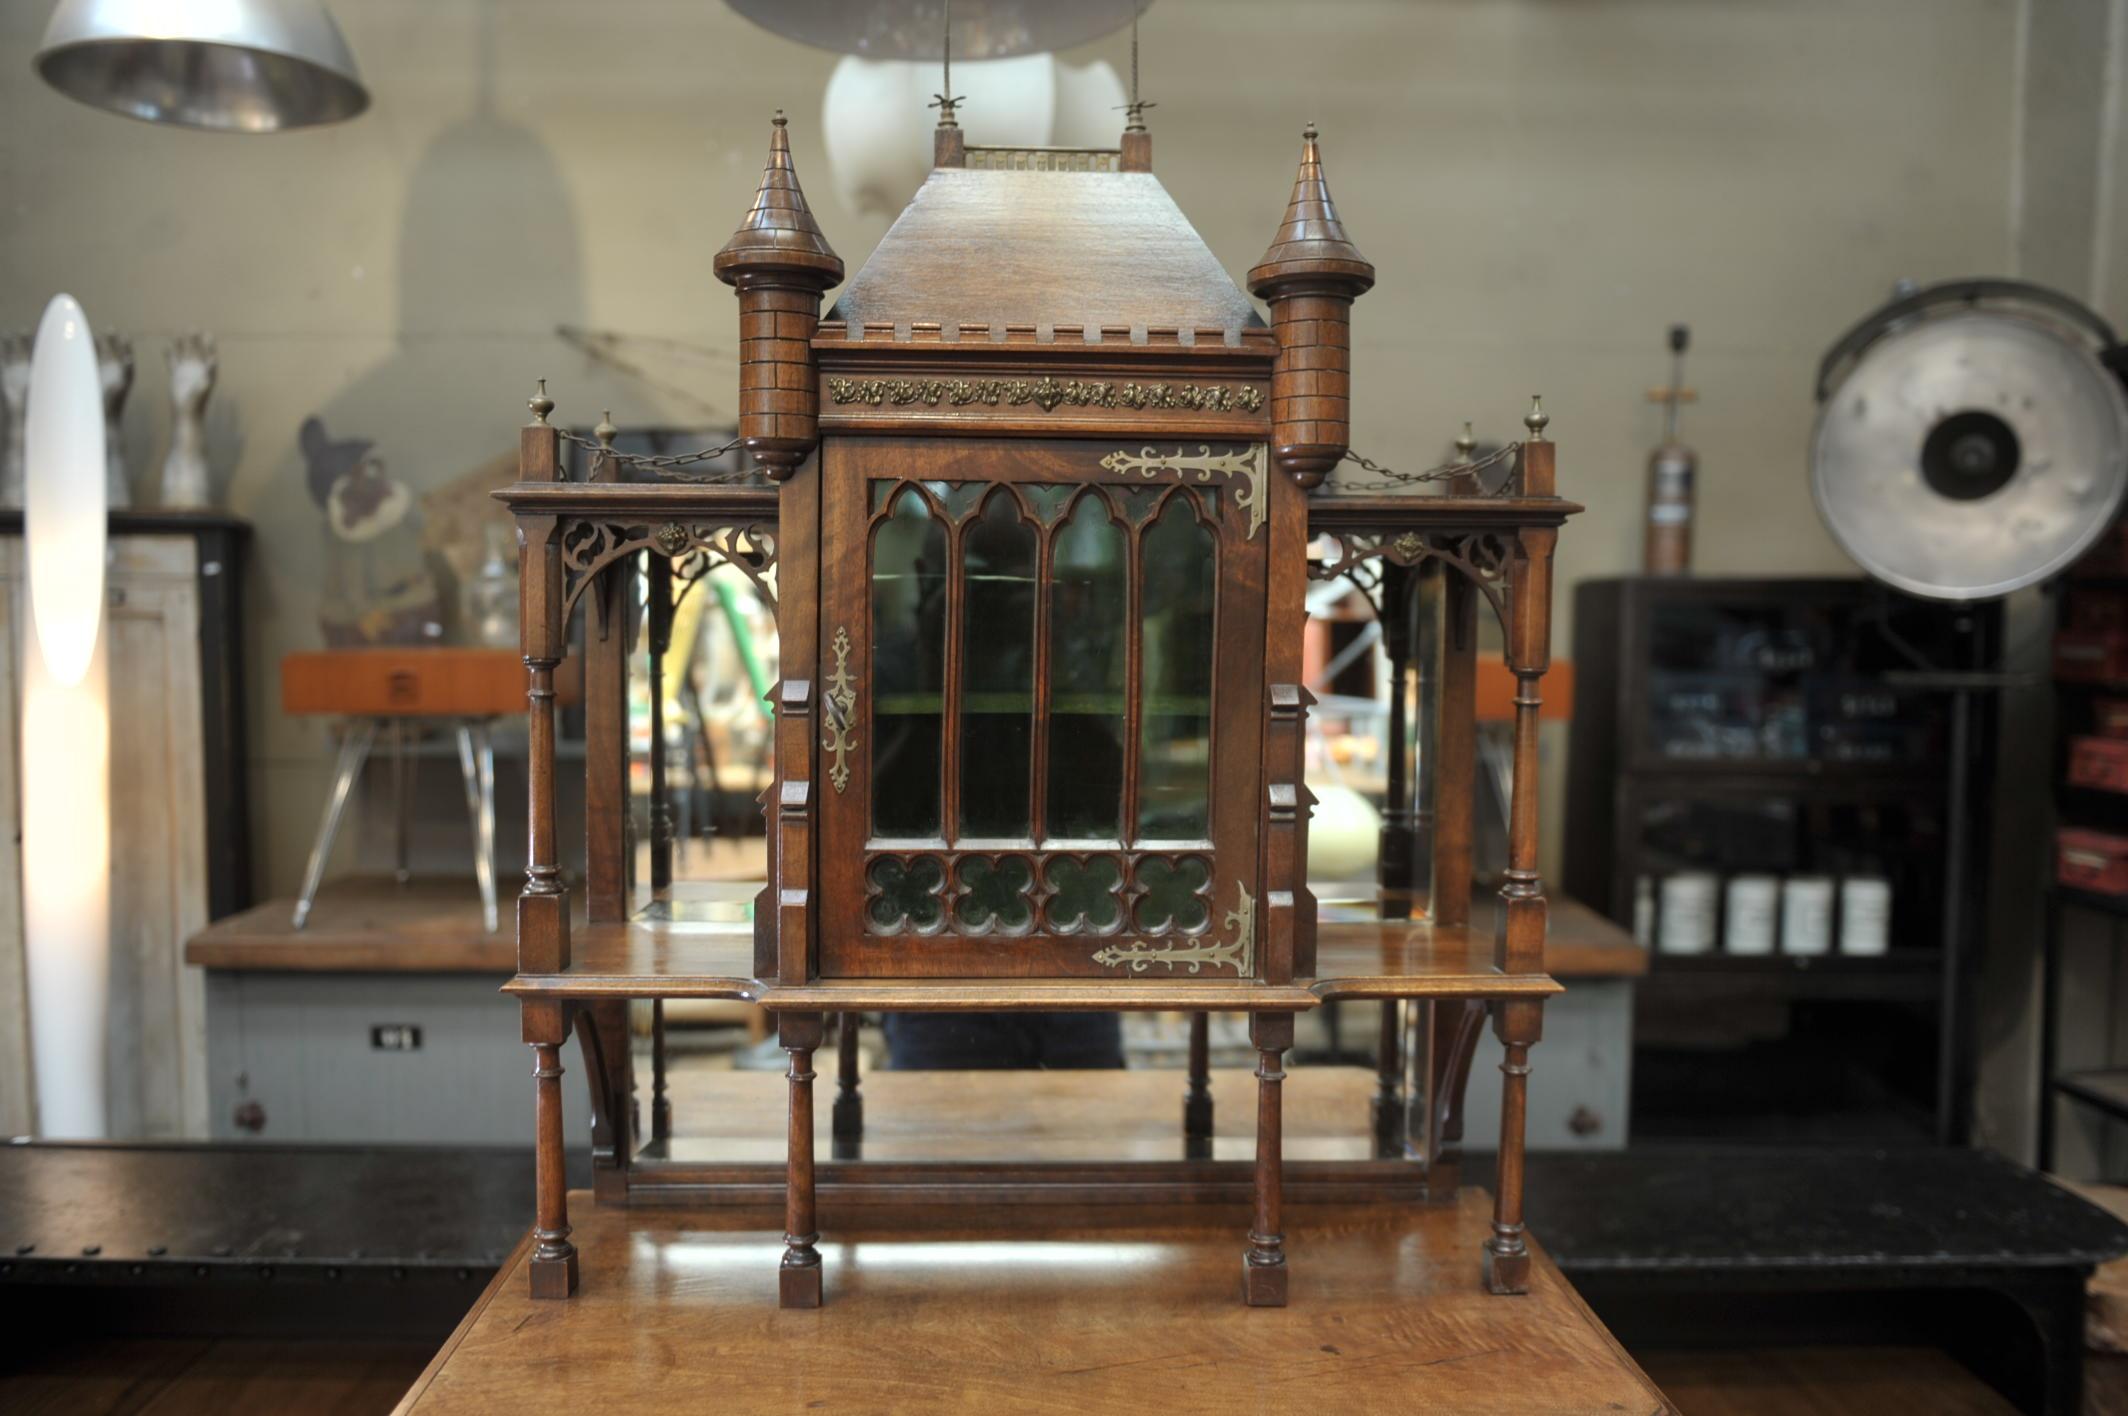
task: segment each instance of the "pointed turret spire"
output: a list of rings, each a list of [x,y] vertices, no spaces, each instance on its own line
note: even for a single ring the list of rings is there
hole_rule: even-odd
[[[1374,284],[1375,270],[1346,235],[1338,216],[1323,173],[1314,123],[1305,126],[1301,161],[1285,216],[1266,253],[1248,275],[1251,292],[1267,299],[1273,286],[1291,276],[1335,276],[1350,281],[1353,296],[1363,292]]]
[[[1342,459],[1349,444],[1350,311],[1353,300],[1373,286],[1376,271],[1345,235],[1322,172],[1315,125],[1304,129],[1301,162],[1283,222],[1263,258],[1248,274],[1249,290],[1269,304],[1280,344],[1271,385],[1272,443],[1276,463],[1304,487],[1313,488]]]
[[[845,270],[809,210],[792,163],[783,112],[776,111],[767,163],[754,202],[734,235],[716,255],[713,266],[717,278],[735,287],[741,312],[739,432],[747,449],[775,481],[789,477],[818,443],[817,374],[810,343],[817,328],[821,293],[841,281]]]
[[[732,237],[717,254],[712,267],[719,279],[735,285],[743,274],[762,272],[817,275],[822,290],[841,281],[845,268],[817,224],[804,195],[792,161],[783,111],[775,113],[768,157],[754,202]]]

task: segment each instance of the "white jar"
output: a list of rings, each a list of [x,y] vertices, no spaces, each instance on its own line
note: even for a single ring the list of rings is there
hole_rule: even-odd
[[[1889,881],[1883,877],[1857,876],[1843,879],[1840,890],[1841,914],[1839,948],[1843,955],[1870,957],[1884,956],[1888,951],[1892,891]]]
[[[1832,946],[1834,887],[1831,878],[1820,876],[1795,876],[1785,880],[1782,890],[1781,950],[1785,955],[1816,956],[1828,954]]]
[[[1641,875],[1636,880],[1633,907],[1633,932],[1636,943],[1644,949],[1652,947],[1655,929],[1655,893],[1653,876]]]
[[[1769,956],[1776,950],[1781,888],[1779,879],[1771,875],[1748,874],[1731,877],[1726,886],[1725,917],[1722,942],[1725,953],[1737,956]]]
[[[1707,872],[1681,872],[1664,878],[1661,884],[1657,942],[1661,953],[1686,955],[1704,954],[1712,951],[1716,937],[1718,885],[1717,877]]]

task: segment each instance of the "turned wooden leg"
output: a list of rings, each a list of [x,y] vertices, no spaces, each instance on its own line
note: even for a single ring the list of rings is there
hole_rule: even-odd
[[[1213,1128],[1213,1102],[1209,1087],[1209,1064],[1208,1013],[1197,1012],[1190,1015],[1188,1049],[1188,1083],[1184,1111],[1185,1154],[1188,1159],[1205,1159],[1211,1156]]]
[[[1523,1213],[1526,1095],[1530,1050],[1541,1034],[1541,1001],[1515,1000],[1494,1005],[1494,1031],[1504,1045],[1502,1103],[1493,1231],[1485,1246],[1484,1276],[1488,1291],[1497,1294],[1519,1294],[1528,1292],[1529,1255]]]
[[[832,1133],[835,1157],[839,1159],[855,1159],[864,1131],[863,1102],[860,1084],[860,1043],[862,1016],[857,1011],[841,1013],[837,1050],[838,1078],[837,1094],[832,1109]]]
[[[1404,1099],[1402,1082],[1401,1009],[1398,1000],[1382,1000],[1377,1055],[1377,1090],[1372,1102],[1372,1122],[1378,1156],[1393,1157],[1403,1154],[1405,1137]]]
[[[651,1132],[653,1140],[669,1140],[671,1127],[671,1112],[667,1086],[666,1024],[663,999],[653,999],[651,1003],[651,1022],[653,1093]]]
[[[561,1088],[562,1069],[559,1042],[533,1042],[536,1109],[535,1164],[536,1188],[535,1247],[530,1262],[531,1295],[537,1299],[572,1297],[578,1285],[578,1252],[569,1240]]]
[[[812,1071],[813,1052],[822,1039],[824,1019],[821,1013],[778,1014],[780,1044],[789,1055],[789,1101],[787,1145],[786,1247],[779,1272],[779,1305],[784,1308],[819,1308],[822,1301],[821,1259],[816,1247],[818,1236],[815,1215]]]
[[[1294,1025],[1291,1013],[1251,1014],[1251,1040],[1258,1053],[1259,1106],[1255,1179],[1255,1215],[1244,1265],[1244,1300],[1249,1306],[1284,1307],[1287,1301],[1288,1273],[1282,1228],[1282,1053],[1291,1046]]]

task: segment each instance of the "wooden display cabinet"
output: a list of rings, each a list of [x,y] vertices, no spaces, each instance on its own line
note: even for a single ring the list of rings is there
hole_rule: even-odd
[[[1416,1198],[1452,1190],[1457,1098],[1484,1009],[1506,1046],[1498,1191],[1483,1265],[1493,1292],[1526,1288],[1521,1165],[1526,1076],[1545,998],[1545,901],[1535,867],[1538,683],[1546,667],[1553,540],[1565,517],[1541,414],[1496,494],[1346,495],[1322,486],[1346,451],[1350,305],[1375,279],[1333,210],[1311,127],[1284,222],[1248,285],[1271,309],[1267,325],[1155,179],[1137,113],[1116,151],[969,148],[947,105],[934,172],[823,321],[818,302],[844,271],[805,204],[779,113],[757,200],[714,264],[740,301],[740,434],[765,483],[628,481],[620,455],[595,449],[588,481],[568,481],[544,388],[522,437],[520,481],[500,494],[519,521],[531,732],[530,870],[518,910],[518,995],[534,1060],[539,1124],[534,1294],[562,1298],[577,1285],[561,1157],[561,1048],[574,1028],[593,1078],[598,1199],[619,1203],[786,1201],[783,1306],[822,1301],[815,1190],[871,1201],[1249,1200],[1254,1210],[1242,1268],[1247,1303],[1285,1302],[1280,1085],[1296,1015],[1331,1000],[1381,1000],[1389,1014],[1373,1160],[1293,1166],[1294,1188],[1324,1199]],[[1174,1158],[1084,1163],[815,1163],[812,1058],[838,1017],[848,1042],[863,1011],[1184,1010],[1195,1016],[1192,1072]],[[1383,569],[1447,580],[1456,621],[1437,665],[1452,726],[1435,733],[1433,899],[1393,878],[1380,921],[1319,926],[1306,879],[1304,593],[1309,577]],[[752,903],[670,880],[669,835],[654,828],[649,881],[631,879],[623,702],[638,575],[647,578],[651,664],[674,597],[716,560],[735,564],[775,597],[781,649],[767,883]],[[675,1157],[658,1046],[648,1138],[638,1135],[624,1013],[627,999],[750,999],[771,1011],[790,1061],[788,1155],[777,1167]],[[1492,939],[1468,928],[1471,614],[1482,599],[1502,617],[1518,692],[1510,864]],[[573,926],[555,835],[553,672],[577,611],[586,614],[587,922]],[[1259,1062],[1255,1161],[1213,1159],[1202,1019],[1215,1010],[1246,1012]],[[838,1154],[862,1144],[855,1047],[844,1045],[834,1122]]]

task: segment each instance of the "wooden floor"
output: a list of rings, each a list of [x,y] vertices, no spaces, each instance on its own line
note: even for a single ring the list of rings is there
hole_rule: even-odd
[[[1239,1410],[1654,1413],[1672,1410],[1541,1254],[1526,1298],[1495,1298],[1479,1288],[1477,1256],[1490,1202],[1471,1190],[1455,1205],[1289,1212],[1291,1306],[1248,1310],[1238,1300],[1245,1217],[1203,1207],[1181,1213],[1012,1210],[1009,1219],[934,1208],[866,1216],[870,1228],[824,1228],[825,1308],[783,1312],[774,1305],[780,1236],[743,1212],[625,1210],[571,1197],[582,1256],[582,1292],[572,1301],[531,1300],[521,1250],[400,1410],[418,1416],[531,1409],[576,1409],[621,1397],[633,1413],[701,1410],[710,1392],[719,1411],[945,1411],[1230,1413]]]
[[[433,1352],[421,1343],[148,1338],[104,1338],[30,1352],[16,1350],[0,1370],[0,1410],[12,1416],[324,1416],[382,1416],[418,1376]]]

